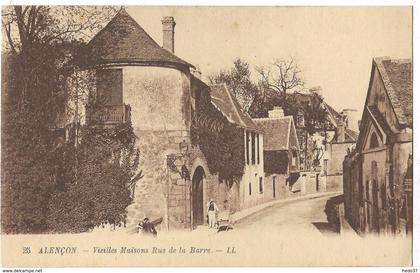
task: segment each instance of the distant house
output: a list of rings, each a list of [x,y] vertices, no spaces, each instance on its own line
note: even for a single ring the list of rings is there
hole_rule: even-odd
[[[325,178],[325,186],[327,191],[341,191],[343,188],[342,174],[343,176],[343,162],[345,157],[355,146],[358,136],[358,132],[348,128],[348,123],[350,119],[346,116],[342,112],[336,121],[336,128],[332,139],[324,144],[325,150],[322,159],[321,178]]]
[[[300,146],[301,154],[300,164],[301,175],[304,177],[312,177],[308,180],[315,180],[315,189],[311,188],[306,189],[310,191],[340,191],[343,189],[342,182],[342,163],[347,152],[347,150],[352,148],[356,143],[358,132],[358,122],[357,111],[353,109],[345,109],[340,112],[336,110],[323,99],[321,106],[326,112],[324,128],[318,128],[311,136],[305,126],[304,113],[299,113],[294,117],[296,122],[296,128]],[[316,93],[310,92],[296,92],[292,94],[297,100],[302,101],[310,100],[311,96],[321,95],[319,88]]]
[[[351,225],[360,232],[389,233],[403,233],[412,231],[412,214],[407,212],[412,211],[412,131],[413,127],[412,88],[412,68],[411,59],[392,59],[386,57],[373,59],[370,80],[362,118],[360,126],[360,131],[355,150],[348,155],[344,163],[344,180],[345,214]]]
[[[275,107],[269,113],[269,117],[265,118],[253,119],[256,124],[260,127],[263,132],[264,140],[264,169],[265,175],[264,179],[265,189],[265,200],[281,198],[291,195],[293,190],[293,185],[299,177],[300,165],[299,155],[300,151],[293,116],[284,116],[283,108]]]

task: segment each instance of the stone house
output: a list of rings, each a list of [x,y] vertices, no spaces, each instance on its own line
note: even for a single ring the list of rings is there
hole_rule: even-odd
[[[247,208],[264,202],[264,197],[265,187],[263,181],[264,174],[263,141],[263,135],[261,130],[250,117],[249,115],[242,110],[236,98],[231,94],[226,85],[220,84],[222,85],[214,85],[210,86],[211,100],[213,104],[231,123],[235,124],[243,130],[243,133],[245,145],[245,164],[244,173],[237,189],[239,192],[239,196],[240,203],[236,206],[235,211],[241,209]]]
[[[370,80],[360,127],[360,132],[355,149],[345,159],[343,168],[344,172],[345,215],[351,225],[361,233],[370,232],[382,234],[397,233],[404,233],[412,230],[412,214],[406,211],[412,211],[412,202],[410,193],[412,185],[412,134],[413,122],[412,93],[412,68],[411,59],[391,59],[387,57],[373,59]]]
[[[283,108],[279,107],[276,107],[268,112],[269,118],[257,118],[252,120],[262,129],[264,141],[264,170],[265,174],[264,179],[264,196],[265,200],[279,199],[296,195],[301,191],[300,185],[295,185],[299,177],[300,166],[299,153],[299,142],[297,136],[293,116],[284,116]]]
[[[358,133],[358,124],[357,111],[353,109],[343,109],[340,113],[325,101],[322,101],[321,106],[326,112],[326,120],[324,128],[320,128],[313,134],[309,135],[304,125],[305,123],[303,115],[295,117],[296,123],[296,128],[300,145],[301,155],[301,176],[309,181],[315,181],[315,188],[312,186],[306,188],[308,192],[321,191],[341,191],[343,187],[342,184],[342,163],[347,152],[347,150],[355,145]],[[301,93],[296,94],[300,100],[308,99],[312,94],[311,92],[307,93]],[[316,93],[320,95],[320,90]],[[316,165],[314,159],[318,162]]]
[[[322,162],[321,177],[325,177],[325,181],[326,191],[343,191],[343,163],[344,159],[348,152],[354,149],[357,139],[358,135],[357,131],[348,128],[348,122],[353,119],[350,119],[343,114],[342,113],[342,117],[337,120],[337,126],[333,137],[330,141],[326,141],[324,154]]]
[[[200,74],[194,66],[178,57],[174,53],[174,36],[175,22],[173,17],[164,17],[162,21],[163,35],[163,47],[157,44],[146,32],[125,10],[121,9],[115,16],[86,46],[82,52],[79,64],[68,78],[66,89],[70,97],[66,110],[67,122],[66,129],[73,124],[88,125],[91,120],[100,120],[106,127],[130,121],[137,139],[136,144],[140,151],[140,167],[144,176],[133,188],[133,202],[127,209],[127,226],[134,226],[145,217],[152,219],[163,217],[163,222],[159,228],[166,229],[193,228],[206,223],[206,205],[213,198],[221,208],[227,207],[235,211],[254,205],[262,201],[259,189],[263,175],[262,136],[250,118],[242,112],[237,103],[227,90],[220,86],[210,87],[200,80]],[[192,129],[199,116],[205,116],[197,106],[201,103],[219,109],[227,123],[235,124],[244,136],[242,143],[244,167],[242,176],[229,179],[221,178],[216,171],[210,172],[207,159],[199,145],[193,142]],[[92,99],[105,101],[101,111],[91,109],[87,106]],[[216,124],[211,115],[203,119]],[[218,103],[218,97],[224,101]],[[227,109],[221,108],[226,104]]]

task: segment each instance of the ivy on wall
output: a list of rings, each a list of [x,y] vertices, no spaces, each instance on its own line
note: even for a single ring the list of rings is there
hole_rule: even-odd
[[[191,131],[192,141],[194,145],[198,145],[203,153],[207,161],[209,170],[211,174],[219,174],[219,179],[232,179],[233,177],[243,175],[245,163],[244,154],[244,130],[231,123],[211,104],[211,100],[208,93],[204,93],[196,101],[196,108],[193,119]]]

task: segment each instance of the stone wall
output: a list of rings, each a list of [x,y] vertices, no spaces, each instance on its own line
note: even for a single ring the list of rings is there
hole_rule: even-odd
[[[185,194],[183,194],[185,190],[185,181],[182,180],[179,174],[172,171],[167,167],[167,155],[179,153],[179,144],[181,140],[189,138],[187,131],[168,131],[164,132],[158,131],[145,131],[135,130],[135,133],[138,138],[136,144],[140,151],[140,164],[139,168],[142,170],[144,177],[137,182],[134,191],[133,203],[128,208],[128,224],[137,223],[145,217],[152,219],[163,217],[164,221],[163,226],[168,226],[168,220],[167,215],[172,214],[181,214],[180,208],[174,211],[170,209],[175,206],[185,208]],[[174,218],[168,219],[171,221],[183,221],[184,217],[178,215]],[[177,163],[179,168],[179,161]]]
[[[123,68],[123,97],[124,103],[131,105],[131,115],[134,128],[141,130],[152,130],[156,131],[175,130],[189,130],[190,123],[191,119],[190,84],[189,76],[175,69],[155,67],[128,66]]]
[[[326,191],[329,192],[339,191],[343,191],[343,175],[341,174],[337,175],[327,175],[326,178]]]
[[[295,189],[289,187],[287,180],[287,176],[283,174],[273,174],[265,176],[264,181],[265,185],[264,190],[264,200],[265,202],[279,199],[283,199],[298,196],[300,196],[300,186],[298,190],[295,186]],[[273,193],[275,190],[275,196]],[[275,182],[272,181],[275,180]],[[275,186],[272,185],[275,184]]]
[[[315,172],[301,172],[299,178],[294,186],[295,188],[300,187],[301,196],[302,195],[315,193],[321,191],[321,181],[319,173]],[[317,174],[318,176],[318,183],[317,180]]]
[[[331,175],[342,174],[343,172],[343,162],[349,148],[350,148],[356,144],[351,142],[349,143],[332,143],[331,145],[330,158],[328,162],[328,166],[327,175]]]

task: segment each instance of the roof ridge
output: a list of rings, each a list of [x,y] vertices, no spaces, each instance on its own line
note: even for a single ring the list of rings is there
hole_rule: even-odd
[[[294,117],[291,115],[287,115],[287,116],[272,118],[268,117],[260,118],[252,118],[252,120],[259,121],[263,121],[278,120],[287,119],[291,119]]]
[[[294,134],[297,146],[297,148],[298,150],[300,146],[299,141],[296,130],[294,119],[292,117],[291,121],[291,125],[290,132],[291,132],[293,128],[294,130]]]
[[[241,117],[235,104],[233,101],[232,95],[228,89],[225,83],[223,85],[224,88],[228,94],[228,96],[232,104],[234,109],[235,109],[235,113],[237,114],[238,118],[242,124],[243,125],[245,126],[245,123]]]
[[[291,123],[291,119],[289,119],[288,123],[287,138],[287,142],[286,146],[289,150],[290,139]]]

